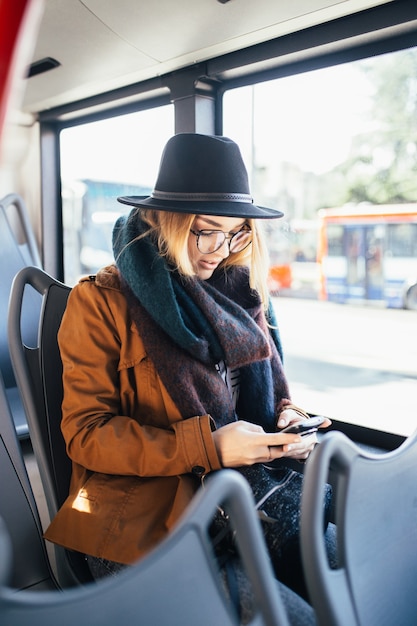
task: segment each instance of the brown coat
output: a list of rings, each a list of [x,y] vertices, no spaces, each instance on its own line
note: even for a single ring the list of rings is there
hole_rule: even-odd
[[[46,539],[74,550],[124,563],[132,563],[158,543],[174,525],[194,494],[199,483],[195,474],[221,469],[211,433],[214,426],[210,416],[205,415],[183,420],[146,353],[140,336],[130,317],[126,301],[120,290],[117,270],[112,266],[98,272],[97,276],[84,279],[72,290],[59,333],[59,342],[64,368],[64,393],[62,427],[68,454],[73,462],[73,472],[69,496],[45,533]]]

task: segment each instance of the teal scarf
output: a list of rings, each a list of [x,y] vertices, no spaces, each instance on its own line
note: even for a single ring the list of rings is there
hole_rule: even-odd
[[[261,424],[267,430],[275,430],[276,415],[282,400],[290,397],[281,364],[279,335],[270,334],[258,293],[249,288],[248,268],[234,267],[217,271],[209,281],[203,281],[196,277],[184,278],[169,267],[149,236],[137,239],[148,229],[134,209],[129,216],[120,218],[116,224],[113,235],[113,248],[117,266],[121,276],[122,289],[127,299],[132,317],[138,328],[147,351],[167,389],[184,418],[209,413],[218,425],[240,418]],[[223,359],[229,367],[240,369],[240,392],[236,415],[231,399],[224,391],[224,384],[214,365]]]

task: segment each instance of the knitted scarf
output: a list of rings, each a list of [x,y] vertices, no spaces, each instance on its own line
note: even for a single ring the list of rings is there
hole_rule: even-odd
[[[141,220],[135,209],[128,216],[119,218],[113,231],[113,249],[121,280],[122,290],[127,300],[132,318],[138,329],[146,350],[167,390],[184,419],[197,415],[210,414],[218,427],[239,418],[262,425],[267,432],[276,430],[276,416],[282,400],[289,398],[287,383],[282,369],[280,340],[277,331],[271,335],[258,293],[250,288],[248,268],[233,267],[215,272],[211,279],[204,281],[196,277],[182,277],[168,265],[164,257],[160,255],[151,237],[141,237],[148,228]],[[240,368],[240,392],[236,412],[229,392],[225,394],[225,383],[214,366],[223,359],[230,368]],[[275,322],[270,306],[268,322]]]

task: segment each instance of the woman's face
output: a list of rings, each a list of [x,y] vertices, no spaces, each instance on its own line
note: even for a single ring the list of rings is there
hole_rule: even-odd
[[[209,279],[222,260],[228,257],[230,253],[228,241],[226,238],[221,247],[213,252],[204,254],[199,249],[197,245],[198,236],[190,231],[188,242],[188,252],[195,271],[198,277],[203,280]],[[246,219],[231,217],[197,215],[192,225],[192,229],[196,234],[200,231],[222,231],[230,236],[239,231],[246,224]]]

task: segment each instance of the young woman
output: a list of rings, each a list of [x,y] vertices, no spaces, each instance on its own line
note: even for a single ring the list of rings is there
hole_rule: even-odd
[[[279,338],[266,287],[267,253],[256,219],[279,218],[283,213],[254,205],[250,195],[246,171],[237,144],[224,137],[180,133],[169,140],[162,158],[158,178],[152,196],[119,198],[121,202],[135,207],[128,217],[119,219],[114,230],[115,264],[81,280],[72,290],[58,336],[64,369],[64,393],[62,429],[73,465],[70,495],[46,532],[47,539],[86,554],[95,578],[137,561],[163,539],[183,512],[206,474],[224,467],[249,467],[283,457],[306,460],[317,438],[279,433],[276,429],[306,418],[303,412],[292,405],[281,363]],[[299,599],[296,618],[305,622],[313,619],[310,608]]]

